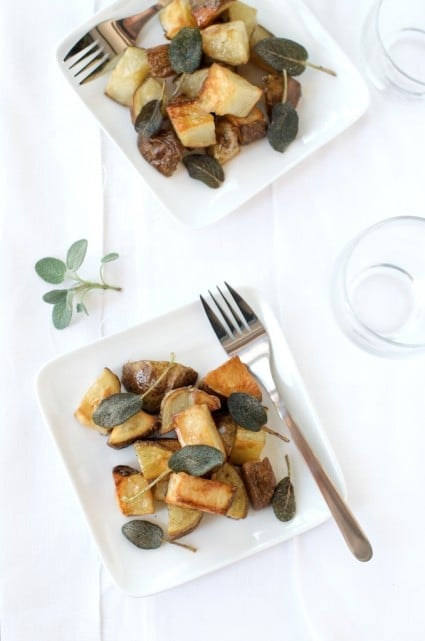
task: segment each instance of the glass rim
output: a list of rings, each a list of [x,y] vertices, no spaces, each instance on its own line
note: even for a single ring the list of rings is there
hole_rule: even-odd
[[[379,43],[381,47],[383,53],[385,57],[392,66],[403,76],[410,81],[417,84],[425,89],[425,79],[421,80],[411,75],[402,69],[393,59],[387,49],[382,39],[380,29],[381,10],[386,0],[379,0],[376,6],[376,16],[375,25],[376,35]],[[417,31],[424,34],[425,38],[425,32],[420,29],[415,29]]]
[[[400,221],[411,221],[418,222],[425,225],[425,218],[419,216],[405,215],[389,217],[375,223],[365,229],[355,236],[351,242],[349,242],[345,249],[342,257],[341,272],[341,284],[343,295],[343,300],[352,321],[357,325],[357,332],[355,325],[353,328],[355,332],[359,337],[394,348],[405,351],[410,349],[412,351],[425,350],[425,338],[423,342],[405,342],[396,339],[384,337],[378,332],[372,329],[357,316],[351,303],[348,291],[347,280],[347,275],[350,258],[355,250],[364,238],[372,232],[382,227],[387,226]]]

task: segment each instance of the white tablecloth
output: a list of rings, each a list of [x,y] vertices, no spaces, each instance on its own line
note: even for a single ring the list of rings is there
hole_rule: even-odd
[[[143,641],[281,638],[293,641],[422,641],[425,634],[425,556],[423,540],[425,526],[424,403],[425,356],[393,361],[368,354],[352,344],[338,328],[331,307],[331,281],[336,258],[347,241],[366,226],[385,217],[402,214],[424,215],[424,103],[385,97],[372,88],[370,108],[358,122],[237,211],[207,229],[191,230],[169,219],[123,155],[101,131],[59,73],[54,56],[57,45],[69,32],[109,3],[80,1],[53,3],[41,0],[34,4],[3,3],[0,20],[1,99],[1,263],[2,277],[1,348],[1,481],[0,485],[1,641]],[[42,364],[58,355],[190,301],[224,278],[233,283],[248,284],[261,291],[278,316],[308,391],[341,465],[351,506],[373,543],[374,557],[368,564],[359,563],[350,555],[332,519],[297,538],[183,586],[150,598],[134,599],[119,591],[103,568],[78,503],[38,409],[34,389],[35,376]],[[48,308],[40,299],[46,288],[34,272],[34,262],[45,255],[62,255],[77,238],[89,239],[89,264],[109,250],[121,253],[111,272],[115,281],[125,285],[122,294],[93,297],[89,317],[60,332],[51,327]],[[361,71],[360,31],[370,2],[305,1],[308,6]]]

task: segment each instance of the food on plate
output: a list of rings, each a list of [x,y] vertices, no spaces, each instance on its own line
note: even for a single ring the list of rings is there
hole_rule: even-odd
[[[269,459],[266,457],[261,460],[254,460],[246,461],[242,466],[242,475],[252,506],[256,509],[261,509],[267,506],[271,503],[276,485],[276,478]]]
[[[120,104],[130,107],[130,119],[138,134],[137,144],[141,154],[149,164],[165,176],[171,176],[181,165],[185,166],[189,175],[212,188],[220,187],[226,177],[219,178],[212,161],[205,160],[205,169],[199,159],[190,161],[192,154],[211,156],[220,168],[240,153],[241,147],[265,138],[275,151],[282,153],[298,134],[298,106],[301,95],[301,83],[292,77],[301,74],[309,66],[331,73],[328,69],[310,63],[305,47],[287,38],[277,37],[257,21],[258,8],[237,0],[204,0],[196,3],[189,0],[173,0],[158,13],[165,41],[149,48],[132,46],[122,55],[106,83],[105,94]],[[151,100],[159,100],[162,116],[162,130],[145,126],[142,131],[137,124],[137,117]],[[162,163],[160,159],[167,149],[165,142],[174,148],[168,162]],[[214,179],[208,180],[209,169],[213,169]],[[151,82],[162,80],[162,86]],[[176,148],[175,139],[182,145]]]
[[[125,516],[151,514],[155,513],[155,509],[152,491],[148,489],[148,481],[139,470],[127,465],[118,465],[113,468],[113,479],[115,484],[116,498],[120,509]]]
[[[97,421],[102,405],[118,402],[115,414],[127,413],[126,400],[137,409],[128,419],[111,428],[108,416],[101,435],[107,435],[106,442],[123,454],[122,462],[114,467],[112,473],[118,506],[123,516],[139,516],[166,512],[166,539],[173,541],[195,530],[200,524],[204,513],[236,520],[247,519],[251,508],[257,510],[267,507],[274,501],[273,510],[279,520],[292,518],[295,512],[295,498],[286,503],[288,487],[293,493],[292,480],[289,486],[289,475],[277,483],[269,458],[263,453],[267,438],[266,413],[261,401],[261,390],[247,366],[236,356],[228,359],[201,377],[196,370],[188,365],[169,360],[145,360],[129,361],[123,365],[121,380],[107,367],[83,396],[85,408],[92,407]],[[91,426],[93,419],[89,408],[84,412],[75,411],[75,417],[84,425]],[[149,529],[149,525],[132,525],[128,531],[132,537],[135,528]],[[128,392],[120,392],[121,384]],[[87,399],[95,400],[90,406]],[[112,392],[105,396],[105,389]]]
[[[193,368],[176,362],[148,360],[140,360],[125,363],[122,368],[122,375],[121,380],[124,387],[127,391],[136,394],[143,394],[143,407],[145,411],[152,413],[157,413],[159,412],[162,399],[167,392],[175,388],[194,384],[198,377],[198,373]]]
[[[93,421],[93,413],[98,407],[102,400],[120,391],[121,387],[121,382],[117,375],[112,372],[109,368],[105,367],[99,376],[89,388],[84,395],[75,411],[75,416],[79,422],[96,430],[104,434],[108,433],[107,429],[97,424]]]

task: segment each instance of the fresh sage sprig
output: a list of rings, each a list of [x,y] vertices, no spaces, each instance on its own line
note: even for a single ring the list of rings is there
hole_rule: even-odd
[[[276,486],[272,499],[272,506],[275,516],[281,521],[285,522],[290,520],[295,516],[296,510],[296,502],[293,484],[292,484],[289,458],[286,454],[285,458],[287,467],[287,474]]]
[[[35,271],[44,281],[50,284],[58,285],[70,280],[70,286],[66,288],[54,289],[45,293],[42,298],[44,302],[53,305],[52,314],[52,321],[55,329],[63,329],[69,326],[74,312],[89,314],[84,301],[87,294],[93,289],[121,291],[120,287],[112,286],[105,282],[104,273],[105,264],[117,259],[119,255],[114,252],[106,254],[101,260],[99,271],[99,283],[83,279],[77,272],[86,257],[88,242],[85,238],[73,243],[68,249],[65,261],[54,257],[46,257],[38,260],[35,265]]]
[[[155,549],[160,547],[163,542],[171,543],[187,549],[193,552],[198,551],[195,547],[181,542],[168,539],[159,525],[146,520],[138,519],[134,519],[134,520],[127,522],[122,526],[121,530],[124,536],[132,543],[139,548],[144,549]]]

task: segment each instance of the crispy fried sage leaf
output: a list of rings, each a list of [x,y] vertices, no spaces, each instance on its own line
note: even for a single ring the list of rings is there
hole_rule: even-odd
[[[192,73],[200,66],[202,55],[202,40],[199,28],[195,27],[182,27],[171,41],[169,48],[169,58],[171,66],[176,73]]]
[[[308,56],[308,52],[303,46],[296,42],[285,38],[271,37],[259,41],[254,47],[255,53],[265,62],[276,70],[281,71],[285,69],[290,75],[295,76],[300,75],[305,69]]]
[[[283,103],[278,103],[273,106],[271,121],[267,133],[268,140],[273,149],[279,152],[284,152],[288,146],[297,136],[299,119],[296,111],[290,103],[287,102]]]
[[[227,404],[229,412],[232,418],[241,426],[251,431],[258,431],[267,423],[267,414],[260,401],[251,395],[241,392],[230,393]]]
[[[290,476],[290,469],[288,456],[285,456],[288,470],[288,475],[285,477],[277,484],[273,495],[271,504],[275,515],[278,519],[285,522],[291,520],[294,516],[296,512],[296,503],[294,489]]]
[[[308,59],[308,53],[304,46],[290,39],[274,37],[270,37],[259,41],[254,47],[254,51],[262,60],[275,69],[279,71],[285,70],[292,76],[296,76],[302,74],[306,67],[308,66],[331,75],[336,76],[334,71],[325,67],[311,63]]]
[[[202,476],[210,472],[224,463],[225,457],[223,453],[218,449],[212,446],[199,444],[200,445],[186,445],[172,455],[168,462],[168,467],[175,472],[185,472],[194,476]]]
[[[126,538],[139,548],[146,549],[155,549],[161,546],[164,539],[163,529],[158,525],[148,521],[136,519],[125,523],[122,527],[122,532]]]
[[[149,138],[159,131],[163,121],[163,117],[161,109],[162,104],[162,100],[151,100],[145,104],[137,117],[134,125],[136,132],[145,138]]]
[[[122,526],[121,531],[128,540],[136,546],[142,549],[158,549],[164,541],[168,542],[187,549],[193,552],[197,551],[193,546],[176,541],[172,541],[166,538],[161,527],[154,523],[140,519],[134,519],[134,520],[127,522]]]
[[[216,159],[211,156],[204,154],[190,154],[183,157],[183,162],[187,169],[190,176],[195,179],[202,181],[208,186],[212,188],[216,188],[220,187],[225,178],[223,169]]]
[[[129,393],[116,393],[102,400],[92,416],[94,423],[106,428],[112,428],[117,425],[121,424],[133,416],[141,410],[143,406],[143,400],[140,395]]]

